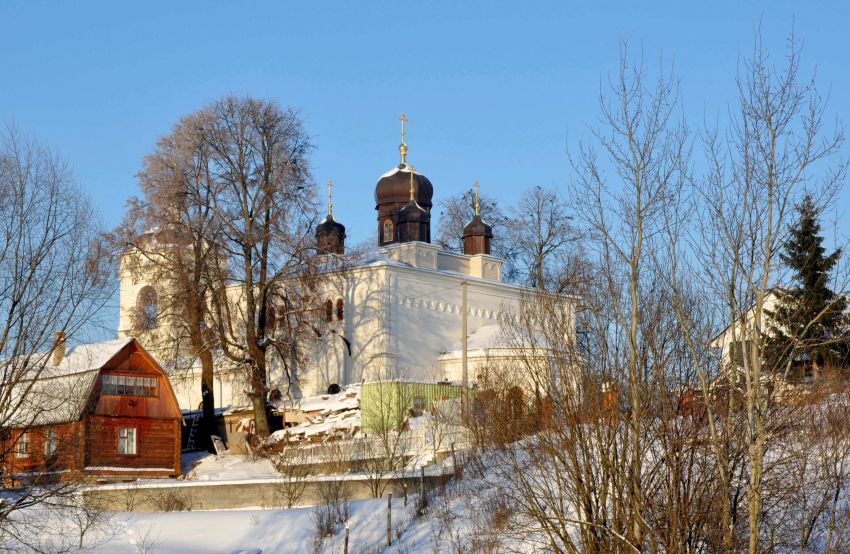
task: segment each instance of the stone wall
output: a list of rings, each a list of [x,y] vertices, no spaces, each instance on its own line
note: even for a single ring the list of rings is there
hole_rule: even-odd
[[[106,511],[122,512],[127,511],[147,512],[185,510],[208,510],[250,508],[285,508],[287,479],[267,479],[261,481],[239,482],[200,482],[184,481],[156,483],[111,485],[90,488],[83,491],[83,497],[87,505]],[[321,504],[320,490],[324,486],[342,481],[348,489],[351,500],[373,498],[368,478],[348,475],[345,479],[314,477],[307,482],[302,495],[296,506],[307,506]],[[391,491],[396,498],[403,498],[405,482],[409,496],[415,494],[420,488],[420,477],[390,478],[381,480],[386,486],[385,494]],[[429,490],[446,482],[452,474],[425,474],[425,487]]]

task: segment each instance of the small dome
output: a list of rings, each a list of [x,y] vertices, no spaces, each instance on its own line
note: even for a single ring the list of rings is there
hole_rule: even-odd
[[[332,215],[328,214],[326,217],[316,228],[315,234],[316,238],[316,248],[318,254],[331,254],[344,255],[344,242],[346,237],[345,230],[345,226],[340,223],[335,221]]]
[[[399,224],[411,222],[429,221],[430,218],[428,212],[423,208],[414,200],[409,200],[407,204],[398,213],[398,220]]]
[[[480,215],[476,214],[464,228],[463,233],[463,237],[480,236],[491,238],[493,237],[492,231],[492,227],[484,222]]]
[[[316,236],[334,233],[338,233],[345,234],[345,225],[335,221],[332,215],[327,215],[323,221],[316,226]]]
[[[376,205],[389,204],[408,203],[410,196],[410,168],[405,164],[401,164],[380,178],[375,189],[375,199]],[[419,206],[428,210],[432,207],[433,186],[429,180],[423,175],[414,171],[415,188],[415,199]]]

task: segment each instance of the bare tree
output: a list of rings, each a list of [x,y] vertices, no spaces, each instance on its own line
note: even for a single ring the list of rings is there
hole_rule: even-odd
[[[443,248],[452,252],[463,253],[463,236],[464,228],[470,221],[474,215],[474,193],[470,190],[448,197],[439,202],[441,210],[437,235],[437,243]],[[479,212],[483,220],[493,229],[492,255],[506,259],[507,267],[503,266],[503,274],[510,279],[515,277],[515,269],[512,262],[516,244],[513,235],[510,231],[510,220],[503,210],[499,206],[497,199],[484,194],[479,194]]]
[[[533,287],[543,290],[562,290],[558,278],[552,271],[552,265],[557,256],[578,239],[579,235],[572,226],[562,197],[556,191],[536,186],[525,191],[516,206],[510,209],[509,233],[514,234],[516,243],[513,250],[516,263],[527,275],[522,281]]]
[[[188,367],[199,359],[201,366],[201,391],[205,447],[212,451],[210,436],[215,434],[214,355],[217,345],[209,313],[209,301],[213,288],[210,280],[215,268],[223,263],[218,245],[219,229],[213,210],[213,198],[218,194],[220,185],[210,173],[210,154],[204,132],[211,115],[208,110],[202,110],[181,119],[168,134],[158,141],[155,151],[145,157],[138,179],[143,198],[131,197],[124,221],[114,232],[115,240],[125,247],[123,258],[127,270],[154,284],[158,314],[145,313],[143,305],[134,318],[135,333],[146,338],[157,353],[170,359],[188,359]]]
[[[811,179],[819,164],[837,152],[843,141],[841,129],[825,134],[823,127],[824,106],[812,81],[801,83],[799,50],[792,35],[784,65],[776,68],[770,64],[768,54],[757,37],[753,55],[742,64],[737,80],[738,100],[725,133],[710,129],[705,140],[710,172],[694,192],[702,207],[700,234],[693,242],[702,264],[699,272],[715,297],[722,300],[718,308],[722,323],[731,333],[730,346],[741,345],[740,365],[723,368],[731,389],[740,380],[748,446],[746,453],[747,551],[754,553],[761,550],[762,520],[765,508],[764,490],[765,460],[769,439],[781,425],[782,418],[773,418],[770,411],[769,375],[765,372],[764,359],[765,306],[771,289],[780,277],[780,253],[793,213],[793,208],[809,187],[816,189],[815,197],[825,201],[832,199],[846,172],[846,164],[824,169],[821,183]]]
[[[275,336],[269,309],[280,305],[287,314],[303,314],[305,275],[309,274],[308,262],[313,255],[311,227],[315,216],[315,194],[306,157],[311,148],[310,140],[297,113],[291,108],[283,109],[275,102],[245,98],[227,97],[207,107],[210,116],[204,130],[204,140],[210,152],[208,170],[218,185],[217,193],[212,199],[215,217],[221,229],[218,240],[226,260],[214,274],[213,311],[219,343],[226,357],[243,368],[250,380],[248,395],[253,405],[256,434],[260,437],[268,436],[269,428],[266,410],[270,363],[279,363],[288,375],[295,345],[291,335]]]
[[[0,315],[0,429],[30,427],[43,412],[55,406],[37,406],[35,390],[51,364],[55,333],[64,333],[65,341],[79,340],[96,334],[102,309],[115,291],[114,266],[93,209],[82,189],[77,185],[66,162],[42,144],[25,136],[14,127],[8,127],[0,136]],[[49,511],[53,505],[65,505],[79,483],[75,478],[56,483],[34,476],[0,503],[0,546],[29,537],[38,540],[38,531],[45,520],[35,517],[26,509],[39,505]],[[13,441],[3,440],[4,473],[10,470],[8,463],[14,456]],[[37,544],[27,545],[37,550]]]
[[[388,485],[387,478],[403,471],[410,448],[410,433],[407,421],[414,403],[414,398],[410,388],[404,380],[398,380],[399,372],[386,371],[382,380],[368,384],[372,389],[369,402],[361,404],[361,413],[364,429],[364,436],[360,443],[361,451],[362,468],[366,475],[372,494],[375,498],[381,497]]]
[[[652,313],[656,284],[652,279],[650,267],[654,236],[664,229],[663,205],[678,195],[688,174],[688,128],[677,116],[678,92],[676,80],[662,73],[653,84],[648,83],[642,62],[631,64],[624,46],[618,73],[610,80],[608,92],[601,93],[600,102],[604,127],[593,132],[596,145],[583,144],[574,162],[577,178],[573,193],[578,209],[594,238],[607,291],[608,308],[612,310],[614,328],[623,333],[624,371],[622,382],[628,407],[628,421],[623,446],[628,452],[628,525],[621,531],[626,541],[640,550],[650,526],[647,517],[647,501],[642,463],[648,446],[644,427],[649,416],[649,395],[653,378],[651,344],[647,344],[646,316]]]

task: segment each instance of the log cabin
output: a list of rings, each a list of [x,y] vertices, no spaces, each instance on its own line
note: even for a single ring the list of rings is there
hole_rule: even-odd
[[[117,480],[144,477],[173,477],[180,474],[181,436],[182,415],[166,373],[135,338],[79,345],[66,357],[60,340],[52,354],[52,364],[41,368],[36,379],[19,382],[11,386],[7,412],[2,414],[0,436],[4,483],[13,485],[24,479],[45,478],[72,479],[77,478]]]

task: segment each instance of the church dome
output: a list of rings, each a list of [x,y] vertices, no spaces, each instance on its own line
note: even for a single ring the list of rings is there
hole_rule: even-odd
[[[317,250],[319,254],[336,254],[340,255],[344,254],[344,243],[346,236],[344,225],[334,220],[332,215],[328,214],[324,220],[317,226],[315,231]]]
[[[316,230],[316,235],[321,235],[338,234],[345,235],[345,226],[334,219],[332,215],[328,215],[322,222],[317,225]]]
[[[484,222],[480,215],[475,214],[463,230],[463,237],[481,236],[491,238],[493,237],[492,231],[492,227]]]
[[[423,208],[414,200],[409,200],[407,204],[398,212],[398,224],[416,222],[429,221],[430,219],[428,212]]]
[[[411,169],[407,164],[401,164],[384,175],[379,179],[375,189],[375,198],[376,206],[391,204],[406,204],[409,200],[410,175]],[[414,171],[415,189],[415,197],[416,203],[428,212],[432,206],[433,186],[429,180],[423,175]]]

